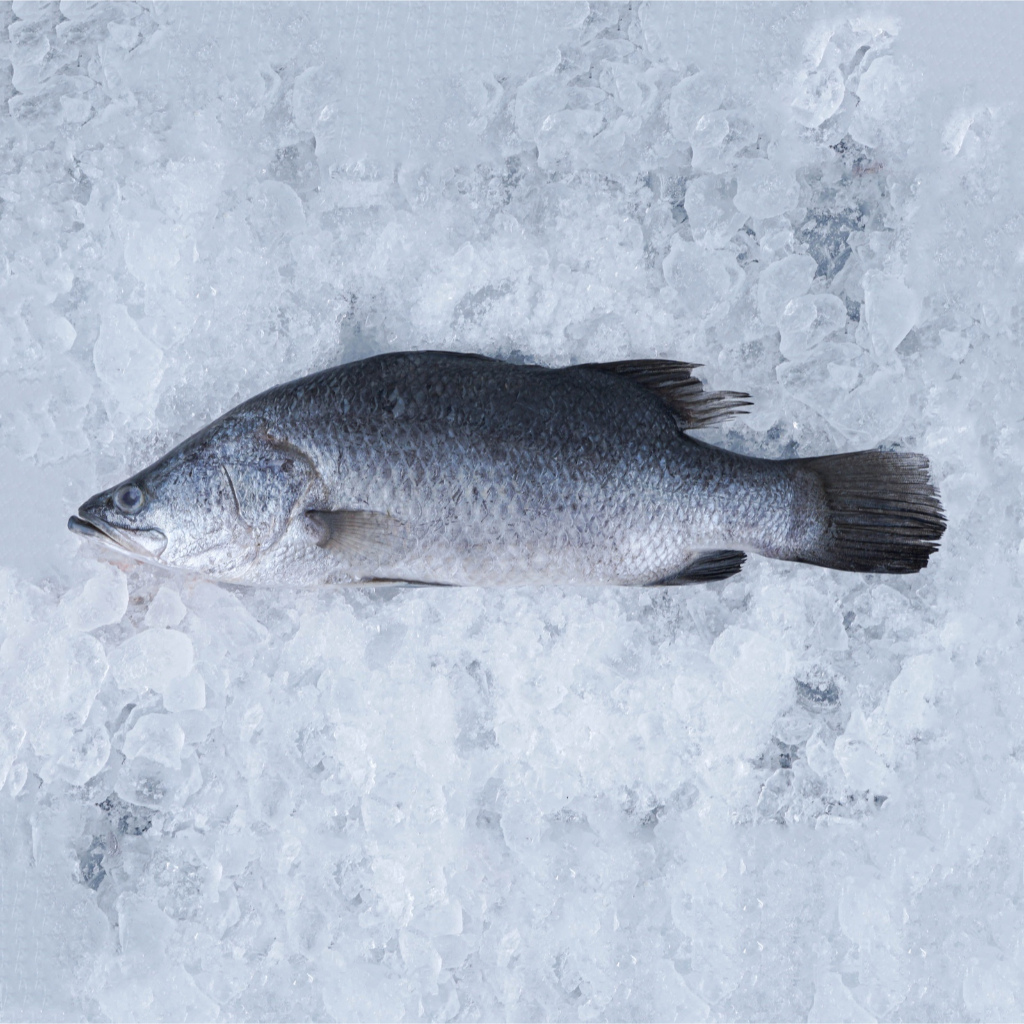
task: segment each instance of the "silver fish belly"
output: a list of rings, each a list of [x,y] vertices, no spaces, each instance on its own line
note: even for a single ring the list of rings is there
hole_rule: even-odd
[[[644,360],[551,369],[456,353],[424,352],[381,355],[278,386],[236,407],[140,473],[85,502],[68,526],[144,558],[219,579],[256,584],[310,584],[405,582],[445,585],[544,584],[675,584],[723,579],[739,571],[747,552],[855,571],[914,572],[925,566],[945,526],[924,456],[871,451],[798,461],[749,458],[697,441],[687,431],[718,422],[747,404],[744,393],[705,393],[690,364]]]

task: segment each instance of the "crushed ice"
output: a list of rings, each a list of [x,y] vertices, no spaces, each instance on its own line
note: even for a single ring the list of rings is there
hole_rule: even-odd
[[[1024,703],[1020,682],[1024,227],[1019,10],[915,7],[91,4],[63,1],[0,11],[0,460],[6,507],[0,551],[0,1013],[6,1019],[1009,1019],[1023,1004]],[[701,362],[711,386],[752,391],[752,415],[708,438],[773,458],[888,444],[928,454],[951,522],[941,550],[923,575],[888,579],[752,560],[728,584],[666,591],[267,592],[226,589],[103,558],[63,529],[72,509],[257,389],[347,359],[404,347],[456,348],[551,363],[659,355]]]

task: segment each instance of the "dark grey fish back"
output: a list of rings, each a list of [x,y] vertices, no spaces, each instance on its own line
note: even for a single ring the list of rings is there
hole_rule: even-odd
[[[327,370],[267,391],[239,407],[238,412],[273,409],[279,423],[299,417],[298,427],[316,420],[318,428],[356,434],[385,429],[390,436],[405,429],[410,433],[456,430],[480,441],[606,441],[614,437],[625,442],[645,436],[652,444],[679,433],[670,409],[640,385],[587,367],[552,368],[510,364],[484,357],[454,353],[424,352],[380,356]]]

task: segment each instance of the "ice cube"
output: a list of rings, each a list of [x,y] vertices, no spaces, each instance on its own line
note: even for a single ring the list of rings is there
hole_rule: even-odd
[[[714,111],[700,117],[691,132],[692,164],[694,169],[714,173],[723,173],[733,168],[739,152],[757,141],[757,132],[743,116],[735,112]]]
[[[833,752],[853,790],[887,794],[894,782],[893,773],[876,750],[877,737],[865,718],[862,709],[854,710],[843,734],[835,741]]]
[[[874,148],[887,142],[896,140],[903,110],[905,85],[903,75],[892,56],[881,56],[876,58],[861,76],[856,90],[859,101],[850,124],[850,136],[863,145]]]
[[[916,293],[906,286],[901,278],[876,270],[868,270],[863,277],[865,321],[876,353],[881,361],[887,360],[918,321],[921,314],[921,302]]]
[[[734,205],[735,183],[727,177],[712,175],[701,175],[687,183],[684,204],[694,240],[706,248],[719,248],[725,245],[741,226],[746,218]]]
[[[104,626],[115,624],[123,618],[128,606],[128,587],[124,572],[112,565],[100,563],[96,567],[93,575],[82,585],[67,592],[61,599],[60,606],[66,620],[71,628],[85,632]]]
[[[780,317],[788,302],[807,293],[815,276],[817,265],[814,259],[808,255],[799,254],[786,256],[771,263],[762,270],[758,280],[757,297],[759,314],[765,324],[773,327],[777,325]]]
[[[709,252],[676,236],[673,240],[668,254],[663,261],[663,270],[666,281],[686,315],[698,321],[712,322],[724,315],[728,297],[739,288],[744,276],[733,255],[726,252]]]
[[[840,108],[846,93],[845,78],[842,68],[842,54],[834,42],[829,40],[816,66],[800,71],[797,92],[792,104],[794,115],[798,123],[808,128],[816,128],[835,114]]]
[[[551,170],[571,158],[578,160],[604,125],[604,115],[598,110],[570,109],[555,112],[544,118],[537,135],[538,152],[537,165],[545,170]]]
[[[182,752],[185,738],[181,727],[170,714],[149,714],[141,716],[126,735],[123,744],[123,752],[128,759],[143,757],[174,770],[180,769]]]
[[[699,72],[682,79],[672,90],[667,105],[667,113],[671,131],[682,142],[690,142],[693,136],[694,129],[701,117],[714,112],[721,106],[723,95],[721,85],[707,72]]]
[[[194,660],[193,643],[187,635],[177,630],[166,628],[150,628],[142,631],[129,639],[112,653],[111,660],[113,670],[122,686],[128,689],[150,688],[160,692],[170,683],[183,678],[191,671]]]
[[[111,749],[110,738],[106,726],[101,721],[92,721],[73,732],[69,745],[57,760],[62,775],[73,785],[83,785],[101,771],[107,763]]]
[[[196,671],[192,671],[182,677],[164,677],[159,681],[159,685],[152,687],[162,694],[164,708],[170,712],[202,710],[206,705],[206,684],[202,676]]]
[[[165,584],[160,587],[151,602],[144,620],[145,625],[149,627],[173,627],[178,625],[184,617],[187,610],[177,590],[169,585]]]
[[[839,331],[845,326],[847,314],[846,307],[842,300],[834,295],[822,294],[818,295],[805,295],[789,301],[784,308],[778,322],[780,333],[780,350],[790,361],[810,358],[823,340]]]
[[[792,210],[797,206],[801,194],[794,173],[780,163],[766,159],[755,158],[740,161],[737,171],[737,189],[734,201],[736,208],[747,215],[762,219],[774,217]]]

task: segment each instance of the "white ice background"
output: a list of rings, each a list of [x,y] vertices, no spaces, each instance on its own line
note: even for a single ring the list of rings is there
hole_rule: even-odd
[[[66,2],[6,5],[0,23],[0,1019],[804,1020],[1020,1019],[1024,1011],[1024,649],[1022,638],[1024,163],[1022,6],[99,4]],[[245,397],[273,384],[352,358],[407,348],[449,348],[551,364],[655,356],[703,362],[711,386],[751,391],[752,415],[704,437],[761,456],[814,455],[883,445],[928,454],[950,521],[941,550],[920,576],[863,576],[756,558],[729,583],[676,589],[264,591],[222,587],[103,558],[64,528],[70,512]]]

